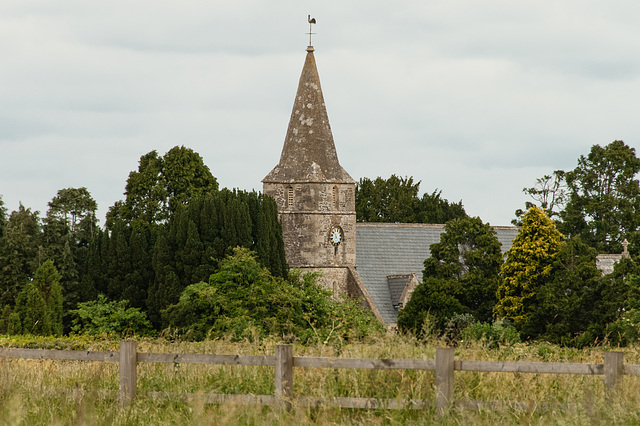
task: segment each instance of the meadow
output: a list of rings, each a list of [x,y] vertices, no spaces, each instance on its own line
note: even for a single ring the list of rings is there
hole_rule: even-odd
[[[213,405],[205,403],[205,393],[250,394],[274,394],[273,367],[166,364],[138,364],[138,397],[126,407],[118,402],[118,363],[104,362],[0,359],[0,424],[148,425],[169,424],[201,424],[205,425],[396,424],[633,424],[640,423],[640,376],[624,376],[623,385],[613,394],[605,394],[603,376],[505,373],[456,372],[455,400],[497,401],[501,406],[495,410],[452,409],[440,416],[434,409],[420,410],[374,410],[295,406],[288,412],[275,407],[226,403]],[[294,368],[294,395],[393,398],[434,399],[434,371]],[[584,349],[563,348],[543,343],[520,343],[495,349],[481,342],[463,343],[456,348],[456,360],[485,360],[602,363],[606,349],[624,351],[625,363],[640,364],[639,346],[612,349],[606,345]],[[356,358],[401,358],[434,359],[436,348],[447,345],[438,339],[422,342],[390,332],[365,342],[324,345],[293,346],[295,356],[320,356]],[[211,339],[201,342],[189,342],[167,337],[155,339],[137,339],[139,352],[239,354],[250,355],[273,355],[277,339],[235,342],[225,339]],[[0,336],[0,347],[17,347],[82,350],[118,350],[119,338],[90,338],[79,336],[62,339],[21,336]],[[178,397],[179,393],[193,393],[195,398],[188,400]],[[515,402],[527,402],[530,410],[519,409]],[[162,395],[160,399],[149,396],[151,392]]]

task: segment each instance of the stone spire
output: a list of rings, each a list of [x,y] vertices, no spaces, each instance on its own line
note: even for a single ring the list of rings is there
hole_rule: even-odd
[[[279,164],[264,178],[262,182],[269,183],[319,182],[351,183],[355,182],[344,169],[340,166],[326,110],[314,56],[314,48],[309,45],[304,66],[302,72]]]

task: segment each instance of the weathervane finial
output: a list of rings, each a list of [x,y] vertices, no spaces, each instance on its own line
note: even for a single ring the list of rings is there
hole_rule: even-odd
[[[312,24],[316,24],[316,19],[310,17],[312,16],[308,15],[308,22],[310,26],[310,28],[309,33],[307,33],[309,36],[309,47],[312,47],[312,35],[317,34],[312,32]]]

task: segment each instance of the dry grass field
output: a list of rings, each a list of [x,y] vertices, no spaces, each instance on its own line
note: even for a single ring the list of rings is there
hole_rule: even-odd
[[[382,424],[640,424],[640,376],[625,376],[622,388],[606,397],[603,376],[506,373],[455,372],[455,400],[497,401],[499,405],[495,410],[453,409],[442,416],[433,410],[378,410],[295,407],[289,412],[273,407],[230,404],[206,405],[204,395],[210,393],[247,394],[274,394],[273,367],[166,364],[138,364],[138,398],[124,408],[118,401],[118,363],[102,362],[0,359],[0,424],[130,425],[189,424],[219,425]],[[427,371],[296,368],[294,372],[294,395],[324,396],[434,399],[434,371]],[[445,346],[439,341],[419,343],[402,336],[388,334],[364,343],[294,347],[294,356],[335,356],[353,358],[401,358],[434,359],[436,348]],[[603,363],[605,347],[582,350],[562,348],[545,344],[519,344],[494,350],[478,342],[456,349],[456,360],[486,360]],[[138,352],[243,354],[248,355],[273,355],[277,340],[233,343],[227,340],[210,340],[198,343],[159,339],[138,341]],[[57,339],[0,337],[0,346],[95,350],[118,350],[119,339]],[[640,364],[639,346],[624,348],[625,363]],[[196,394],[188,401],[178,397],[180,393]],[[527,402],[529,410],[518,409],[517,402]],[[160,399],[149,396],[149,391],[162,395]]]

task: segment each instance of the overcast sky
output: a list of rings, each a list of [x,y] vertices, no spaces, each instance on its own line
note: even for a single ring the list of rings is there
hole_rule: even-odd
[[[21,203],[43,213],[58,189],[86,186],[98,203],[101,221],[109,206],[122,198],[127,175],[137,168],[140,156],[154,149],[162,155],[175,145],[185,145],[199,153],[223,187],[262,190],[261,180],[278,162],[306,51],[309,13],[317,19],[313,44],[332,131],[341,164],[356,179],[396,174],[420,180],[422,193],[439,189],[450,202],[462,200],[467,213],[496,225],[507,225],[527,199],[521,189],[556,169],[573,170],[580,155],[586,155],[593,144],[605,145],[618,138],[637,149],[640,145],[640,5],[639,1],[386,0],[272,0],[268,1],[170,0],[113,0],[106,2],[79,0],[1,0],[0,5],[0,193],[10,211]]]

